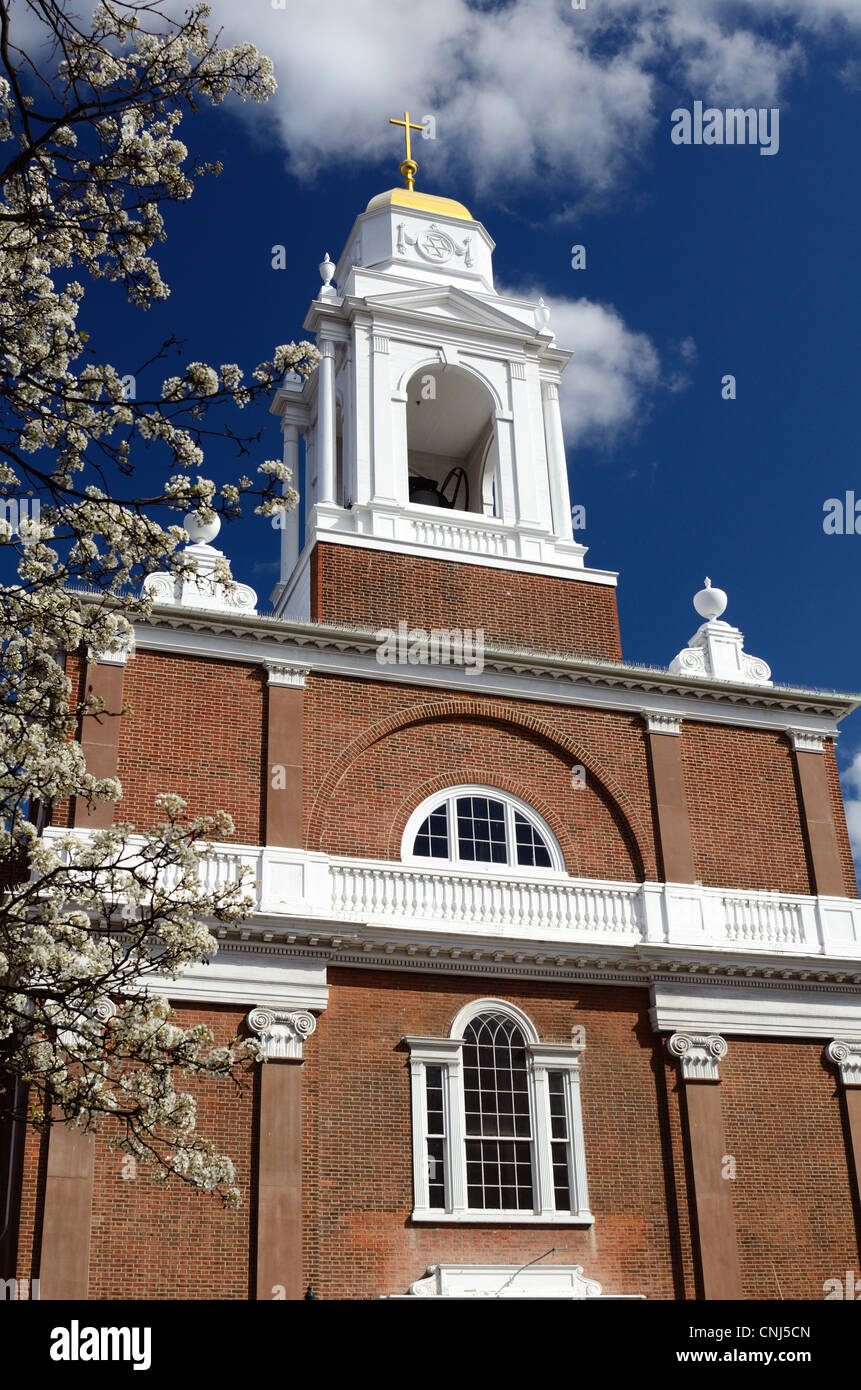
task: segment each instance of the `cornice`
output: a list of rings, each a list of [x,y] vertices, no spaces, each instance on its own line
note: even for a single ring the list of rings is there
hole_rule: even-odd
[[[220,943],[217,960],[226,964],[232,954],[302,959],[374,969],[418,970],[435,974],[460,974],[622,984],[642,988],[658,985],[691,987],[705,992],[717,986],[735,991],[780,992],[799,988],[810,994],[857,996],[861,1007],[861,960],[800,955],[790,957],[763,952],[736,953],[714,948],[679,948],[661,944],[628,946],[578,942],[552,945],[508,936],[465,936],[441,931],[426,931],[368,924],[356,928],[352,924],[278,920],[249,922],[239,927],[212,927]]]
[[[625,701],[624,708],[644,713],[651,698],[662,702],[653,712],[683,718],[708,720],[719,716],[707,710],[710,703],[726,712],[730,722],[741,723],[743,712],[785,713],[793,719],[778,718],[779,725],[807,738],[819,738],[830,733],[820,726],[803,731],[797,728],[799,714],[837,722],[861,706],[861,695],[787,686],[759,687],[674,674],[662,668],[486,644],[484,654],[484,676],[516,677],[531,682],[542,680],[567,689],[555,698],[574,704],[591,692],[624,692],[641,698]],[[257,615],[238,618],[232,614],[185,608],[181,610],[156,604],[147,620],[135,622],[135,648],[194,654],[256,664],[293,658],[319,674],[343,674],[402,684],[457,688],[464,673],[454,667],[384,667],[375,662],[377,642],[374,630]],[[368,659],[366,670],[343,669],[324,659],[334,654]],[[545,692],[530,695],[527,689],[511,690],[512,698],[554,699]],[[473,677],[462,687],[475,695],[485,688]],[[78,593],[80,601],[104,602],[96,595]],[[693,712],[687,713],[681,704],[669,709],[667,700],[683,702]],[[312,651],[320,654],[318,663],[309,658]],[[122,609],[121,603],[114,601],[110,606]]]

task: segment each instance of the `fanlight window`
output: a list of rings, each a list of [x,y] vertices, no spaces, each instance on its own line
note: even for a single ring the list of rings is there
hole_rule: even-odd
[[[563,870],[561,854],[549,829],[532,810],[510,797],[484,788],[458,788],[451,791],[430,810],[423,806],[411,819],[405,837],[404,858],[441,860],[456,863]]]
[[[583,1043],[560,1046],[540,1043],[530,1020],[512,1005],[496,1000],[477,1000],[460,1012],[447,1039],[408,1037],[412,1071],[415,1206],[414,1221],[480,1221],[590,1224],[579,1096],[579,1059]]]

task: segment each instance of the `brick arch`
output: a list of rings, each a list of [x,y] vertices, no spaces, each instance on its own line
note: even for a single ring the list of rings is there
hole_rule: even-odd
[[[477,784],[507,792],[523,801],[546,821],[559,844],[566,866],[577,864],[576,843],[556,811],[534,795],[524,797],[522,788],[515,779],[504,775],[493,774],[493,779],[489,783],[487,769],[463,766],[451,771],[450,775],[440,775],[413,789],[396,810],[390,831],[388,846],[391,857],[398,857],[404,828],[412,812],[427,798],[437,792],[442,793],[456,785]]]
[[[596,790],[617,820],[630,851],[638,878],[645,879],[643,846],[649,842],[648,834],[636,809],[627,793],[608,770],[582,745],[535,715],[478,698],[456,700],[449,698],[410,707],[379,720],[354,739],[335,760],[323,780],[312,807],[304,847],[310,851],[318,847],[323,833],[326,809],[338,785],[364,753],[387,737],[417,724],[446,720],[481,719],[522,729],[583,767],[594,780]],[[448,775],[444,785],[453,785]],[[565,853],[564,838],[559,839]]]

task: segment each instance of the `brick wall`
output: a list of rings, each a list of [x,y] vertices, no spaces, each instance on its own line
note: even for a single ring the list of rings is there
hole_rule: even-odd
[[[251,1067],[239,1090],[231,1082],[206,1078],[175,1077],[176,1089],[193,1093],[198,1101],[198,1131],[233,1159],[243,1204],[236,1210],[225,1210],[217,1197],[191,1189],[176,1178],[163,1187],[148,1166],[138,1163],[134,1176],[123,1176],[125,1155],[109,1150],[109,1127],[94,1139],[96,1150],[90,1257],[89,1298],[94,1299],[248,1299],[252,1288],[255,1219],[252,1180],[258,1137],[255,1125],[254,1089],[257,1068]],[[29,1130],[27,1138],[18,1245],[17,1277],[39,1276],[43,1202],[49,1141]],[[176,1021],[185,1028],[206,1022],[218,1043],[227,1043],[241,1027],[246,1010],[225,1008],[216,1010],[178,1009]]]
[[[695,876],[707,885],[808,894],[813,891],[789,740],[783,733],[685,721],[683,727],[681,749],[694,853]],[[829,743],[827,752],[834,816],[843,860],[846,895],[858,896],[833,750]]]
[[[749,1299],[823,1299],[823,1283],[830,1278],[843,1280],[846,1269],[861,1271],[842,1120],[840,1088],[834,1069],[824,1061],[822,1041],[730,1039],[728,1053],[720,1065],[727,1148],[737,1161],[737,1175],[732,1188],[736,1216],[744,1296]]]
[[[486,643],[575,655],[621,660],[621,650],[615,589],[609,586],[491,568],[458,562],[406,556],[336,544],[318,543],[312,555],[311,588],[311,616],[318,621],[361,628],[396,627],[400,619],[418,628],[483,629]]]
[[[488,784],[519,795],[545,816],[560,841],[568,871],[577,875],[627,880],[657,877],[644,732],[639,717],[513,701],[479,699],[458,693],[424,691],[414,687],[313,675],[307,685],[305,750],[307,847],[331,853],[399,859],[403,829],[414,808],[431,793],[458,782]],[[577,763],[586,767],[586,787],[572,788],[572,767]]]
[[[117,809],[117,818],[144,828],[155,820],[155,797],[161,792],[176,792],[186,799],[192,811],[209,814],[223,808],[233,816],[238,842],[258,844],[263,841],[262,770],[264,755],[265,672],[260,667],[174,655],[166,656],[142,650],[125,666],[124,695],[132,704],[132,713],[122,716],[118,772],[124,795]]]
[[[522,1264],[555,1247],[549,1263],[579,1263],[610,1292],[643,1292],[654,1298],[675,1298],[673,1233],[668,1219],[661,1118],[656,1096],[655,1061],[657,1043],[648,1026],[646,992],[607,987],[408,977],[396,973],[337,970],[330,971],[330,1003],[306,1049],[304,1072],[307,1139],[305,1157],[307,1275],[320,1298],[367,1298],[404,1291],[435,1262],[496,1262]],[[543,1041],[569,1042],[573,1024],[585,1025],[587,1048],[581,1077],[590,1201],[596,1228],[411,1225],[412,1171],[409,1065],[403,1035],[447,1036],[453,1017],[466,1002],[486,994],[516,1003],[533,1020]]]

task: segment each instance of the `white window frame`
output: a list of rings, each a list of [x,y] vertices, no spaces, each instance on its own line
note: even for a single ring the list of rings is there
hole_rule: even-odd
[[[558,841],[543,817],[528,804],[515,796],[488,785],[466,784],[449,788],[426,799],[410,816],[402,836],[401,861],[410,865],[428,868],[435,866],[455,866],[473,873],[507,873],[522,876],[565,874],[565,863]],[[464,796],[488,798],[502,802],[505,809],[506,842],[509,855],[516,855],[515,810],[525,817],[541,836],[548,850],[551,861],[550,867],[509,863],[495,863],[459,859],[456,801]],[[440,809],[447,804],[448,857],[421,856],[414,853],[415,839],[423,823],[432,812]]]
[[[448,1038],[405,1037],[410,1050],[412,1103],[414,1206],[411,1219],[416,1222],[449,1223],[592,1225],[595,1219],[589,1207],[579,1077],[584,1041],[566,1045],[541,1043],[530,1019],[516,1006],[498,999],[484,998],[470,1002],[456,1016]],[[468,1024],[478,1015],[487,1012],[502,1014],[515,1021],[525,1038],[532,1128],[533,1211],[469,1209],[466,1178],[466,1126],[463,1067],[464,1034]],[[444,1158],[446,1208],[429,1207],[427,1107],[426,1076],[428,1067],[441,1067],[446,1135]],[[548,1072],[564,1074],[568,1135],[568,1156],[571,1211],[556,1211],[554,1193]]]

